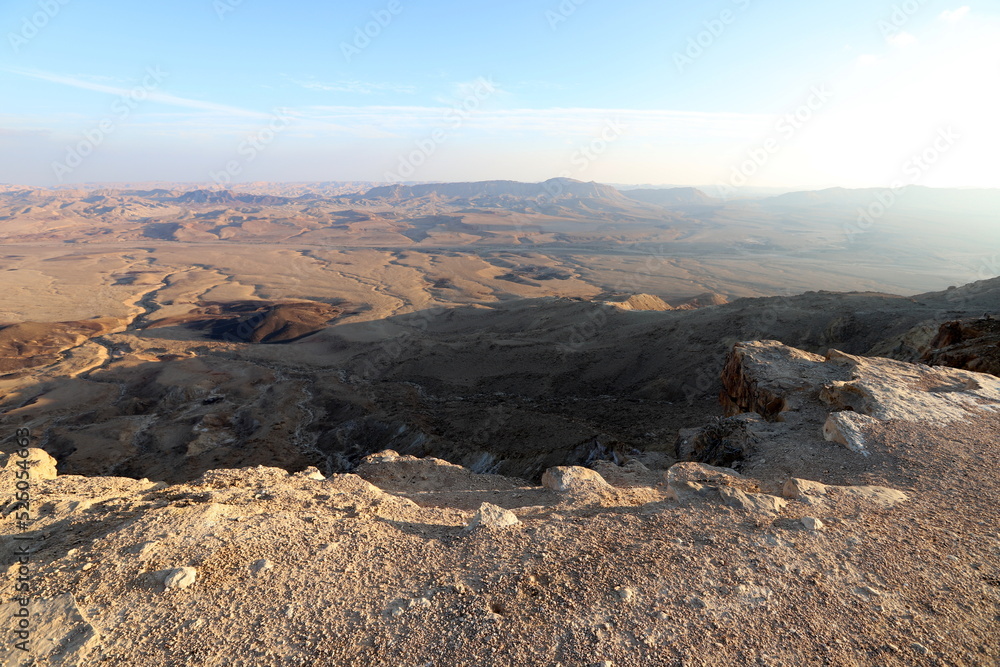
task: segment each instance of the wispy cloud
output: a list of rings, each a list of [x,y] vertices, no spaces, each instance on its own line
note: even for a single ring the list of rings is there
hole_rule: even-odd
[[[754,136],[773,119],[768,115],[752,114],[599,108],[556,108],[548,109],[512,108],[508,109],[480,109],[462,124],[465,128],[494,133],[525,133],[542,132],[549,136],[588,136],[611,119],[627,125],[629,135],[685,138],[690,134],[717,138]],[[449,127],[448,121],[455,108],[451,106],[313,106],[300,110],[303,121],[310,119],[332,122],[349,127],[376,126],[395,133],[425,132],[436,127]]]
[[[939,15],[939,18],[945,21],[953,24],[959,22],[970,12],[970,6],[963,6],[954,10],[946,10]]]
[[[257,118],[269,118],[270,114],[239,108],[207,101],[181,97],[156,90],[147,90],[145,99],[163,104],[218,113]],[[82,78],[66,76],[34,70],[26,70],[4,67],[3,71],[16,75],[66,86],[123,97],[128,96],[132,93],[131,89],[89,81]]]
[[[343,81],[330,83],[315,81],[304,81],[294,80],[295,83],[306,89],[329,92],[340,92],[358,94],[390,93],[413,94],[417,92],[416,87],[412,85],[389,83],[384,83],[353,81]]]

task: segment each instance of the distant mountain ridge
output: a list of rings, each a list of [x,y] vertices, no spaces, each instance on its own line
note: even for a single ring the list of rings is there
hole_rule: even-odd
[[[212,190],[200,189],[187,192],[175,198],[178,203],[197,203],[230,204],[277,205],[287,204],[293,201],[289,198],[271,195],[235,194],[229,190]]]
[[[759,200],[764,205],[795,206],[828,206],[867,207],[878,201],[884,206],[897,204],[912,208],[939,210],[971,210],[983,212],[1000,212],[1000,189],[933,188],[916,185],[908,185],[895,190],[888,188],[870,188],[852,189],[836,187],[819,190],[794,192]]]
[[[623,195],[613,187],[593,182],[584,182],[567,178],[553,178],[540,183],[531,183],[503,180],[455,183],[435,183],[412,185],[387,185],[373,188],[362,196],[366,199],[402,199],[436,195],[444,197],[468,199],[482,196],[493,197],[511,197],[532,199],[569,197],[603,199],[618,201],[624,201]]]

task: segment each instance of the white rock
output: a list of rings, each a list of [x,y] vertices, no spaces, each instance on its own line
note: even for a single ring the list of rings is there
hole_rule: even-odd
[[[194,584],[197,576],[197,572],[196,568],[190,567],[182,567],[164,571],[163,584],[166,590],[173,589],[181,589],[186,588]]]
[[[611,490],[611,486],[596,471],[580,466],[560,466],[547,469],[542,476],[542,485],[546,488],[560,492],[597,492]]]
[[[825,525],[820,519],[813,517],[809,516],[801,517],[801,522],[806,529],[813,531],[819,531],[823,529]]]
[[[33,481],[54,479],[57,477],[56,460],[45,450],[38,448],[27,448],[28,457],[20,457],[15,453],[8,454],[3,469],[3,476],[16,477],[17,473],[26,469],[29,471],[29,478]]]
[[[315,467],[311,466],[296,474],[296,476],[317,481],[323,481],[327,478]]]
[[[821,505],[839,498],[862,502],[887,508],[908,500],[908,496],[901,491],[887,487],[873,486],[846,486],[826,485],[818,482],[796,478],[791,478],[785,484],[782,491],[784,497],[805,502],[812,505]]]
[[[849,449],[866,457],[871,456],[864,433],[864,428],[879,424],[879,420],[872,417],[851,411],[839,411],[829,415],[823,427],[824,440],[836,442],[843,445]]]
[[[520,524],[519,520],[513,512],[489,503],[482,503],[480,507],[467,526],[467,530],[471,531],[480,527],[493,528],[503,528]]]

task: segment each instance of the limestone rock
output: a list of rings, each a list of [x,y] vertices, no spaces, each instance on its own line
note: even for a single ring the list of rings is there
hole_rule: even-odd
[[[715,495],[714,489],[718,486],[738,484],[742,477],[739,473],[732,469],[691,462],[674,464],[665,474],[667,486],[666,495],[668,499],[683,503],[707,499]]]
[[[545,488],[555,491],[573,493],[589,493],[607,491],[612,488],[596,471],[579,466],[560,466],[547,469],[542,476],[542,484]]]
[[[27,463],[31,481],[49,480],[57,478],[56,460],[45,450],[38,448],[27,448],[28,457],[24,458],[15,453],[8,454],[3,470],[3,477],[14,477],[17,472],[25,469],[23,464]]]
[[[218,469],[207,471],[197,480],[192,483],[214,488],[269,486],[280,483],[290,476],[286,470],[280,468],[260,466],[238,469]]]
[[[757,493],[747,493],[737,488],[722,486],[718,490],[725,504],[731,507],[751,512],[762,512],[775,513],[779,512],[787,506],[787,500],[767,494]]]
[[[879,423],[877,419],[851,411],[841,411],[830,414],[823,427],[823,435],[825,440],[839,443],[851,450],[864,456],[871,456],[866,440],[864,429]]]
[[[825,358],[786,346],[776,341],[738,342],[729,355],[722,377],[724,388],[722,400],[729,416],[745,412],[757,412],[768,420],[778,421],[784,419],[782,413],[801,409],[818,394],[821,401],[836,411],[850,411],[882,421],[893,420],[948,425],[991,410],[990,406],[1000,402],[1000,379],[990,375],[955,369],[917,365],[890,359],[861,357],[830,349]]]
[[[781,413],[796,406],[802,399],[794,395],[808,391],[814,384],[808,372],[812,367],[820,365],[824,361],[823,357],[787,346],[777,341],[751,341],[737,343],[729,354],[722,376],[724,390],[720,397],[728,415],[750,412],[756,412],[769,421],[777,419]]]
[[[785,498],[802,501],[808,504],[817,505],[844,500],[858,504],[872,505],[883,508],[890,508],[899,503],[907,501],[909,497],[904,492],[886,487],[865,485],[855,486],[843,486],[827,485],[814,481],[796,478],[791,478],[783,485],[782,494]]]
[[[163,579],[163,583],[165,590],[176,589],[181,589],[189,587],[195,583],[197,576],[197,572],[196,568],[190,567],[183,567],[179,568],[175,568],[162,571]]]
[[[516,525],[520,523],[519,519],[514,513],[510,511],[489,503],[482,503],[479,509],[472,518],[467,527],[468,532],[481,527],[488,528],[503,528]]]
[[[820,531],[826,526],[821,520],[815,517],[807,516],[803,516],[800,521],[807,530],[816,531]]]
[[[739,480],[743,479],[742,475],[735,470],[729,468],[693,462],[682,462],[671,466],[666,473],[666,477],[668,485],[679,482],[689,482],[708,483],[716,485],[722,484],[731,485]]]
[[[956,369],[936,368],[887,359],[859,357],[831,349],[828,353],[828,365],[842,367],[849,372],[850,379],[831,382],[825,385],[820,392],[821,400],[838,409],[848,409],[882,420],[899,420],[919,423],[927,422],[945,425],[968,420],[972,415],[990,410],[989,405],[1000,401],[1000,380],[993,376]]]
[[[821,502],[826,493],[827,485],[817,482],[809,480],[797,478],[791,478],[783,485],[782,494],[785,498],[803,501],[811,504]]]

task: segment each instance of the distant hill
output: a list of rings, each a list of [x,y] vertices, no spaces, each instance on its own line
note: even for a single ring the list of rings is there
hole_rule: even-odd
[[[229,190],[211,190],[199,189],[182,194],[174,200],[179,203],[198,203],[221,204],[284,205],[293,201],[287,198],[270,195],[236,194]]]
[[[894,192],[888,188],[847,189],[838,187],[815,191],[794,192],[759,200],[763,206],[826,207],[867,207],[881,198],[903,207],[920,209],[926,211],[956,211],[982,213],[1000,213],[1000,189],[977,189],[935,188],[913,185],[908,185]]]

